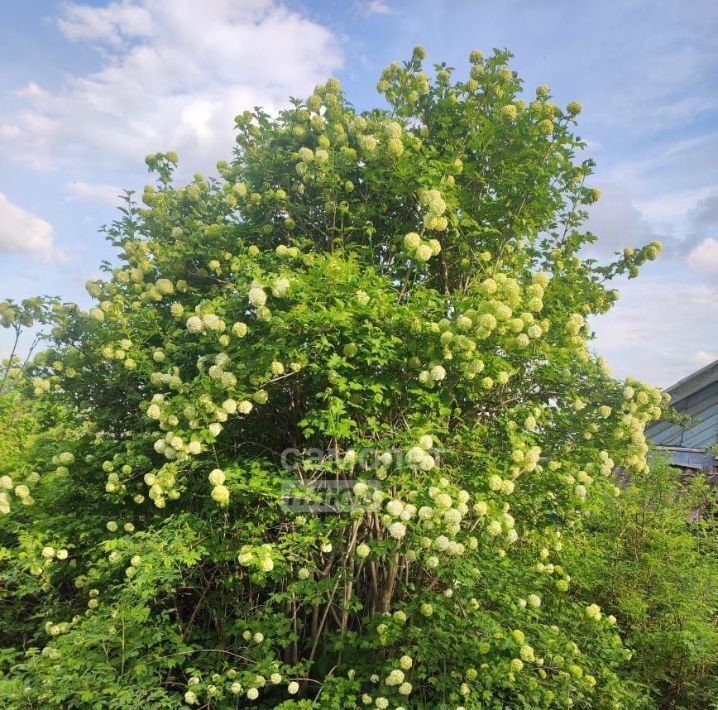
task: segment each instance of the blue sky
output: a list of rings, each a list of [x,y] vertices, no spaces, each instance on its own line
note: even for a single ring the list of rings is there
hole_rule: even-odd
[[[590,226],[600,237],[593,254],[606,259],[614,250],[659,238],[666,246],[664,255],[637,280],[621,285],[622,298],[614,312],[595,321],[597,351],[609,358],[615,372],[666,385],[718,357],[718,41],[718,7],[714,1],[609,0],[599,3],[558,0],[445,1],[347,0],[343,2],[247,0],[136,0],[81,2],[36,1],[0,4],[0,299],[49,293],[86,304],[85,281],[98,275],[99,260],[112,257],[97,228],[112,219],[119,188],[141,188],[146,180],[143,158],[150,151],[174,149],[180,154],[184,175],[211,170],[217,159],[228,157],[232,144],[232,118],[240,111],[258,104],[276,111],[290,95],[303,96],[329,75],[338,76],[357,108],[368,108],[380,101],[373,88],[384,65],[408,57],[414,44],[426,46],[429,62],[446,61],[465,73],[470,49],[509,48],[515,55],[512,65],[524,79],[529,95],[537,84],[548,83],[558,104],[578,99],[584,106],[579,129],[599,167],[594,180],[604,196],[590,216]],[[0,353],[8,352],[8,333],[0,332]]]

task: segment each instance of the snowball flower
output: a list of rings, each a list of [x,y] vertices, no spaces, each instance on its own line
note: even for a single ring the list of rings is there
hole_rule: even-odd
[[[235,322],[232,327],[232,333],[236,336],[241,338],[245,336],[248,332],[248,328],[246,324],[242,322]]]
[[[169,279],[161,278],[154,282],[159,292],[164,295],[171,295],[174,291],[174,285]]]
[[[267,300],[267,296],[262,287],[258,286],[253,286],[249,291],[248,295],[249,301],[252,305],[256,307],[260,307],[265,305]]]
[[[357,555],[361,558],[367,557],[370,553],[370,548],[366,543],[362,543],[356,547],[356,551]]]
[[[422,244],[415,250],[415,254],[418,261],[423,262],[427,262],[434,255],[431,246],[427,244]]]
[[[55,552],[54,548],[50,546],[47,546],[43,548],[42,552],[42,556],[46,558],[47,559],[53,558],[55,556]]]
[[[405,676],[402,670],[396,669],[391,671],[385,681],[386,685],[391,686],[397,685],[401,684],[404,680]]]
[[[421,506],[418,511],[418,515],[421,520],[430,520],[433,516],[434,510],[429,506]]]
[[[391,536],[392,537],[399,540],[405,536],[406,532],[406,527],[403,523],[399,522],[395,522],[390,525],[388,529]]]
[[[416,464],[420,463],[424,458],[427,455],[423,448],[417,446],[409,449],[407,453],[406,458],[409,463]]]
[[[501,523],[495,520],[489,523],[487,527],[487,531],[490,535],[495,537],[501,533]]]
[[[413,664],[413,660],[409,655],[404,655],[399,659],[399,664],[402,669],[407,670],[411,668]]]
[[[226,479],[224,472],[220,469],[215,469],[210,472],[208,479],[210,483],[214,486],[218,486],[224,483]]]
[[[483,328],[487,330],[493,330],[497,325],[497,320],[493,315],[489,313],[484,313],[479,318],[479,325]]]
[[[601,620],[602,614],[599,606],[595,604],[590,604],[586,609],[586,615],[591,619],[597,621]]]
[[[191,316],[186,323],[186,328],[190,333],[197,334],[202,332],[204,327],[202,319],[198,316]]]
[[[474,505],[473,510],[476,515],[480,517],[485,516],[488,512],[488,505],[483,501],[479,501]]]
[[[395,499],[388,502],[386,506],[387,510],[391,515],[395,516],[399,516],[402,512],[404,508],[404,504],[400,501]]]
[[[541,600],[539,596],[535,594],[528,594],[527,601],[528,605],[534,608],[537,608],[541,606]]]
[[[206,314],[202,316],[202,322],[204,327],[210,330],[214,330],[219,331],[224,330],[225,324],[223,320],[214,314]]]
[[[353,493],[358,497],[362,497],[368,492],[368,488],[367,484],[362,481],[356,483],[353,487]]]
[[[226,505],[229,501],[229,490],[226,486],[222,485],[217,485],[212,489],[211,496],[214,501],[221,505]]]
[[[259,694],[258,690],[255,688],[250,688],[247,692],[247,698],[251,700],[254,700],[258,698]]]
[[[433,445],[433,439],[431,435],[424,435],[419,438],[419,444],[422,448],[426,449],[430,449]]]
[[[443,366],[437,365],[431,368],[430,373],[431,378],[435,381],[440,381],[445,379],[446,375],[446,371]]]
[[[197,704],[199,703],[196,693],[190,690],[185,693],[184,698],[185,702],[190,705]]]
[[[449,524],[457,524],[461,522],[462,518],[461,512],[456,509],[448,509],[444,514],[444,521]]]
[[[275,280],[272,286],[272,293],[275,297],[279,297],[284,296],[290,287],[290,282],[287,278],[281,277]]]
[[[457,326],[459,330],[466,330],[470,329],[473,324],[472,320],[468,317],[463,315],[457,319]]]
[[[293,681],[289,683],[287,687],[287,691],[290,695],[294,695],[298,693],[299,689],[299,683],[295,681]]]
[[[380,462],[385,466],[390,466],[393,461],[393,455],[389,452],[384,452],[378,457]]]

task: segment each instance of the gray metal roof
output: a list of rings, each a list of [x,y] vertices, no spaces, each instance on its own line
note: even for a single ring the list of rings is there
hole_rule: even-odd
[[[669,387],[664,391],[671,395],[672,404],[674,405],[679,401],[699,390],[718,381],[718,360],[716,360],[691,374],[685,377]]]
[[[684,378],[665,390],[671,397],[671,407],[679,413],[691,417],[693,421],[687,426],[662,420],[652,423],[646,430],[647,435],[655,444],[669,453],[674,464],[683,468],[709,469],[718,465],[718,461],[708,449],[712,446],[718,444],[718,360]]]

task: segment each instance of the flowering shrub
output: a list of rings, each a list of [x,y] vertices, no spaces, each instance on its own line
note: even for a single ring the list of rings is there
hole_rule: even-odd
[[[614,618],[575,591],[564,545],[596,497],[620,495],[610,475],[616,465],[635,473],[646,471],[644,425],[661,414],[661,394],[644,383],[613,380],[605,363],[591,352],[588,317],[607,311],[617,297],[609,282],[659,255],[659,244],[623,253],[607,266],[582,258],[581,248],[594,237],[580,227],[598,193],[588,185],[593,163],[576,157],[586,146],[571,132],[581,106],[557,107],[544,86],[528,104],[504,51],[487,58],[473,51],[468,81],[456,81],[444,64],[429,79],[419,47],[409,62],[389,66],[378,83],[391,108],[357,115],[334,79],[274,118],[258,110],[237,116],[237,149],[233,161],[217,163],[219,178],[196,175],[189,185],[174,185],[175,153],[152,154],[146,161],[158,180],[106,230],[119,260],[87,288],[96,303],[87,313],[72,305],[57,309],[49,345],[27,369],[27,395],[64,413],[68,425],[38,435],[41,443],[15,456],[2,481],[0,533],[10,566],[1,591],[23,623],[3,625],[6,671],[0,689],[13,707],[503,707],[623,707],[636,702],[636,692],[620,673],[629,656]],[[281,494],[287,478],[303,484],[324,480],[351,481],[355,504],[335,515],[287,510]],[[295,456],[291,471],[280,464],[289,449],[326,451],[324,458]],[[376,461],[359,460],[357,450],[376,450]]]

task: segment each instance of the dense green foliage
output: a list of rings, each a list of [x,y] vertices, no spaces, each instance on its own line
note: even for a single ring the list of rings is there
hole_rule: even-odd
[[[593,599],[617,616],[633,655],[622,673],[644,686],[653,707],[715,708],[718,695],[718,626],[715,621],[718,604],[718,545],[715,492],[707,489],[703,477],[695,478],[689,485],[679,480],[675,470],[657,463],[649,471],[636,475],[619,499],[608,505],[597,504],[585,532],[574,538],[571,546],[576,581],[586,598]],[[704,519],[686,525],[698,510]]]
[[[4,407],[32,406],[26,445],[5,453],[0,463],[3,669],[0,692],[14,708],[240,707],[431,708],[637,707],[650,702],[643,671],[623,641],[650,648],[650,638],[628,630],[636,620],[624,598],[610,616],[611,594],[591,577],[602,567],[601,544],[584,529],[621,493],[610,475],[617,464],[633,476],[647,475],[645,425],[661,413],[661,393],[637,381],[617,382],[591,350],[587,317],[608,310],[616,297],[609,281],[656,257],[661,245],[626,251],[606,266],[581,257],[581,248],[594,237],[580,228],[598,192],[585,184],[593,163],[576,159],[585,146],[571,131],[581,106],[556,107],[542,85],[528,106],[505,53],[471,55],[470,80],[455,82],[444,65],[429,80],[418,49],[409,63],[388,67],[379,84],[391,108],[357,115],[334,79],[274,119],[260,111],[239,115],[236,155],[218,166],[219,176],[176,187],[172,152],[147,158],[158,180],[106,232],[118,251],[118,266],[105,265],[107,279],[87,284],[98,305],[88,311],[54,304],[49,346],[15,377]],[[333,513],[297,510],[286,494],[318,496],[314,481],[340,482],[352,492]],[[647,570],[630,568],[633,587],[642,590]],[[707,599],[695,622],[706,626],[712,609]],[[697,553],[685,537],[684,564]]]

